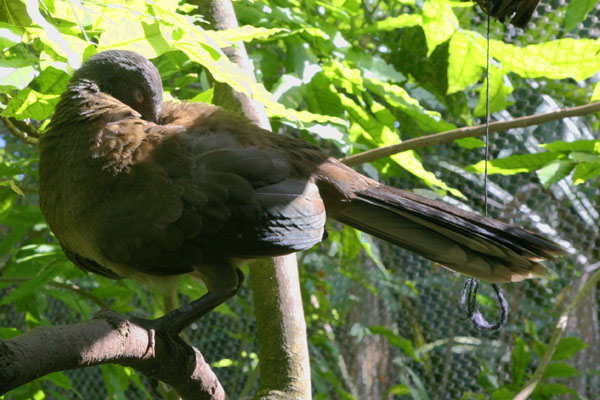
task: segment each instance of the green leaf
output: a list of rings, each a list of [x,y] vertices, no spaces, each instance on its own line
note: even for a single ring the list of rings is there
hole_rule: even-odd
[[[31,60],[16,58],[4,60],[0,59],[0,87],[14,88],[20,90],[26,87],[39,73],[31,64]]]
[[[526,342],[519,336],[515,336],[515,340],[511,358],[512,362],[512,372],[513,382],[518,385],[522,384],[525,379],[527,369],[531,360],[531,352]]]
[[[439,188],[445,191],[449,191],[453,195],[457,197],[465,197],[459,190],[450,187],[431,172],[426,170],[423,165],[416,152],[411,150],[392,155],[391,158],[400,166],[421,179],[431,188]]]
[[[6,186],[10,187],[12,191],[19,195],[23,197],[25,196],[22,190],[15,184],[14,180],[10,180],[6,181],[0,181],[0,186]]]
[[[537,385],[532,398],[537,399],[553,399],[560,395],[567,394],[573,395],[572,399],[579,399],[580,397],[576,391],[569,387],[562,384],[556,383],[541,383]]]
[[[343,246],[344,256],[345,259],[355,259],[359,254],[362,248],[362,245],[358,238],[354,229],[344,224],[342,232],[342,238],[341,242]]]
[[[373,334],[383,335],[388,341],[392,345],[400,349],[408,356],[418,361],[414,348],[411,341],[403,337],[396,334],[388,328],[381,326],[369,326],[368,330]]]
[[[600,140],[579,140],[570,142],[566,142],[558,140],[551,143],[545,144],[541,144],[540,146],[550,151],[559,152],[564,152],[579,151],[584,152],[595,153],[600,154]]]
[[[403,14],[393,17],[389,17],[382,20],[377,21],[359,30],[359,32],[375,32],[388,31],[422,24],[423,20],[422,16],[417,14]]]
[[[27,26],[31,24],[31,20],[27,13],[26,6],[22,0],[3,0],[0,9],[0,21],[5,22],[11,24],[15,26]]]
[[[71,384],[69,378],[62,372],[54,372],[49,374],[48,374],[41,378],[41,380],[47,380],[52,382],[59,387],[68,390],[74,390],[74,389]]]
[[[339,93],[334,88],[330,80],[323,72],[319,72],[314,75],[309,83],[304,86],[308,111],[315,113],[337,116],[344,114]]]
[[[600,101],[600,82],[599,82],[595,84],[594,89],[592,95],[590,99],[591,102]]]
[[[32,118],[39,121],[48,118],[52,113],[56,104],[58,103],[60,95],[56,94],[42,94],[30,88],[26,88],[18,93],[18,95],[12,98],[8,103],[6,108],[2,114],[9,117],[14,117],[19,120],[22,120],[28,118]]]
[[[471,137],[467,137],[469,138],[464,138],[453,141],[460,146],[467,149],[472,149],[485,147],[485,142],[482,140],[477,138]]]
[[[568,3],[565,17],[564,22],[564,29],[568,32],[572,30],[581,22],[585,20],[589,12],[593,10],[597,3],[597,0],[570,0]]]
[[[488,174],[494,174],[511,175],[524,172],[531,172],[541,168],[547,164],[559,158],[560,154],[552,152],[542,152],[538,153],[519,155],[515,155],[504,158],[490,160],[488,166]],[[475,164],[464,168],[468,171],[479,173],[483,173],[485,169],[485,159]]]
[[[448,40],[459,28],[459,22],[451,7],[450,2],[443,0],[431,0],[424,3],[423,11],[423,23],[422,27],[425,33],[428,50],[428,57],[435,50],[438,45]]]
[[[191,99],[190,98],[190,102],[195,102],[212,103],[214,94],[214,87],[211,87],[211,88],[195,96]]]
[[[18,329],[11,327],[0,327],[0,338],[3,339],[9,339],[20,335],[21,333]]]
[[[283,32],[289,32],[289,29],[280,28],[276,28],[268,29],[260,27],[256,27],[249,25],[245,25],[235,29],[229,29],[221,31],[216,31],[217,34],[226,40],[230,42],[245,41],[250,41],[255,39],[259,39],[266,38],[273,35]]]
[[[98,44],[98,51],[102,51],[112,49],[121,49],[134,51],[143,55],[148,58],[154,58],[164,53],[170,49],[173,42],[173,35],[174,29],[170,27],[161,26],[160,22],[155,20],[148,22],[144,19],[134,22],[130,20],[123,19],[120,23],[110,24],[110,28],[103,32],[100,36]]]
[[[67,88],[67,86],[70,76],[65,72],[52,66],[48,66],[31,82],[29,86],[36,91],[43,94],[52,94],[61,95]]]
[[[68,34],[64,35],[52,24],[48,22],[39,10],[40,6],[39,2],[34,0],[26,0],[26,9],[29,16],[34,23],[42,29],[31,28],[27,28],[30,33],[36,32],[38,36],[46,46],[49,49],[67,59],[69,64],[73,68],[78,68],[81,64],[81,55],[89,43],[77,37]]]
[[[11,303],[35,291],[35,290],[49,282],[64,271],[72,268],[71,262],[59,262],[49,267],[30,280],[19,285],[0,301],[0,305]]]
[[[600,162],[600,156],[597,154],[592,154],[584,152],[579,152],[576,151],[569,153],[569,158],[577,162],[588,163],[593,163]]]
[[[3,51],[17,44],[22,42],[22,38],[25,31],[21,28],[4,22],[0,22],[0,50]]]
[[[575,167],[576,163],[570,160],[554,160],[546,165],[540,169],[536,171],[538,178],[544,187],[547,188],[552,184],[557,182],[569,175]]]
[[[560,39],[521,47],[494,40],[490,41],[490,53],[492,57],[500,62],[505,73],[512,72],[526,78],[533,78],[546,77],[552,79],[559,79],[572,78],[578,81],[584,80],[600,70],[600,41],[588,39]],[[482,69],[486,64],[486,39],[479,34],[471,31],[455,32],[450,44],[456,46],[454,54],[449,60],[449,93],[453,93],[458,88],[464,88],[475,81],[476,68]],[[461,77],[459,72],[451,72],[455,69],[459,71],[463,69],[466,77]],[[471,66],[465,66],[461,64],[474,64]],[[460,55],[467,57],[460,60]],[[454,40],[458,41],[453,44]]]
[[[127,375],[124,369],[125,367],[113,364],[102,364],[101,367],[102,374],[108,394],[108,398],[118,400],[127,400],[127,396],[125,394],[125,390],[127,389],[129,380]]]
[[[426,132],[439,132],[454,129],[456,126],[443,120],[440,113],[426,109],[402,87],[379,80],[375,78],[369,78],[364,81],[366,87],[375,93],[383,97],[388,103],[407,115],[417,124],[419,128]]]
[[[514,103],[514,99],[508,97],[515,89],[511,86],[507,85],[508,81],[501,69],[496,67],[491,67],[489,71],[490,81],[490,94],[489,98],[490,102],[490,114],[506,109],[510,105]],[[473,116],[482,117],[486,115],[487,78],[485,78],[479,92],[479,101],[473,112]]]
[[[596,73],[600,68],[600,58],[598,54],[600,50],[600,41],[587,39],[561,39],[553,41],[530,45],[522,48],[495,41],[491,47],[492,56],[502,62],[504,68],[526,78],[546,77],[552,79],[559,79],[572,78],[578,81],[585,79]]]
[[[469,86],[476,83],[480,78],[486,66],[486,58],[485,47],[481,47],[482,43],[480,41],[472,40],[468,33],[458,32],[452,36],[449,45],[449,51],[447,76],[448,82],[447,95],[465,90]]]
[[[398,72],[393,66],[380,57],[352,47],[346,54],[346,59],[355,63],[357,67],[359,67],[363,74],[367,78],[374,78],[383,81],[399,82],[404,81],[407,79],[403,74]]]
[[[588,180],[596,178],[600,175],[600,162],[586,163],[588,162],[578,163],[573,174],[573,183],[576,185],[582,184]]]
[[[578,352],[589,347],[589,345],[582,340],[576,337],[564,337],[560,339],[556,349],[552,357],[552,361],[561,360],[566,360],[574,356]]]
[[[398,384],[391,387],[388,392],[388,395],[396,395],[400,396],[403,395],[407,395],[411,393],[410,389],[406,385],[402,384]]]
[[[504,386],[503,386],[493,392],[492,393],[490,397],[491,400],[513,400],[515,396],[517,393]]]
[[[496,374],[490,370],[486,363],[484,361],[481,366],[481,370],[477,378],[477,382],[485,391],[490,392],[495,391],[498,387],[498,378]]]
[[[553,377],[558,378],[563,378],[575,376],[580,374],[578,369],[568,364],[564,363],[550,363],[544,372],[544,377],[547,378]]]

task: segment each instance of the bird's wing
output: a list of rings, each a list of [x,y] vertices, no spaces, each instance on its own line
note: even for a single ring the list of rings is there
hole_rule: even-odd
[[[94,219],[100,227],[96,233],[104,257],[111,261],[142,272],[159,275],[178,274],[189,271],[192,266],[221,260],[225,258],[247,258],[285,254],[310,247],[322,239],[325,220],[325,209],[315,184],[309,180],[290,177],[286,159],[275,150],[263,149],[258,146],[243,147],[230,135],[213,129],[212,133],[194,133],[180,125],[157,125],[129,120],[108,124],[100,141],[106,141],[105,152],[97,156],[107,160],[115,175],[106,199],[95,209]],[[114,148],[120,149],[121,158],[109,156]]]

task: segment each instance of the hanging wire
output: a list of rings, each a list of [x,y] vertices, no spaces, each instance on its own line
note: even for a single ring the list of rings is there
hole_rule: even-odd
[[[487,330],[494,331],[499,329],[505,324],[508,314],[508,304],[500,288],[497,284],[491,284],[496,294],[501,311],[500,319],[495,325],[490,324],[476,308],[476,299],[479,283],[478,279],[471,278],[466,281],[461,297],[461,304],[464,306],[467,302],[467,315],[475,327],[482,330]],[[489,80],[490,76],[490,24],[491,18],[489,13],[487,13],[487,34],[486,69],[486,118],[485,150],[484,189],[484,208],[485,216],[488,217],[488,173],[489,151],[489,134],[490,112],[490,84]],[[488,11],[490,8],[490,0],[487,0]]]

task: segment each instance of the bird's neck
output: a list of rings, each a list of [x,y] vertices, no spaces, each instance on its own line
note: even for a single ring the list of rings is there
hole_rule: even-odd
[[[102,93],[96,83],[87,79],[82,79],[75,82],[70,83],[68,88],[62,95],[57,105],[49,127],[50,130],[66,125],[74,124],[95,119],[102,115],[106,110],[106,104],[104,104],[104,99],[109,96]]]

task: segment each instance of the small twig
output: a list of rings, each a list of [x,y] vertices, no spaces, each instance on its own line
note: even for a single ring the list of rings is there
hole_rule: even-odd
[[[587,272],[596,270],[589,280],[581,282],[575,295],[567,305],[559,317],[547,348],[540,362],[528,384],[515,396],[513,400],[524,400],[528,398],[541,380],[545,371],[550,363],[559,341],[566,329],[569,314],[574,310],[577,305],[598,282],[600,279],[600,261],[586,268]]]
[[[15,126],[16,124],[17,128],[27,133],[28,136],[36,138],[40,138],[41,134],[39,129],[33,124],[29,118],[26,119],[21,121],[13,118],[11,120]]]
[[[109,305],[101,299],[90,293],[78,286],[74,284],[70,284],[61,282],[49,281],[47,285],[71,291],[94,302],[96,304],[102,308],[109,308]],[[0,277],[0,282],[15,283],[20,283],[28,281],[32,279],[28,277]]]
[[[0,115],[0,119],[10,132],[16,137],[22,140],[26,143],[30,145],[37,146],[39,140],[36,138],[31,136],[27,133],[20,130],[12,123],[8,117]]]
[[[451,142],[462,138],[482,136],[486,131],[486,124],[476,126],[464,127],[448,131],[406,140],[400,143],[388,146],[370,150],[350,156],[342,158],[341,161],[347,165],[352,166],[371,161],[405,151],[425,147]],[[585,115],[600,112],[600,102],[596,102],[586,105],[561,109],[553,112],[521,117],[506,121],[496,121],[489,124],[489,132],[491,133],[511,129],[537,125],[548,122],[565,118]]]

